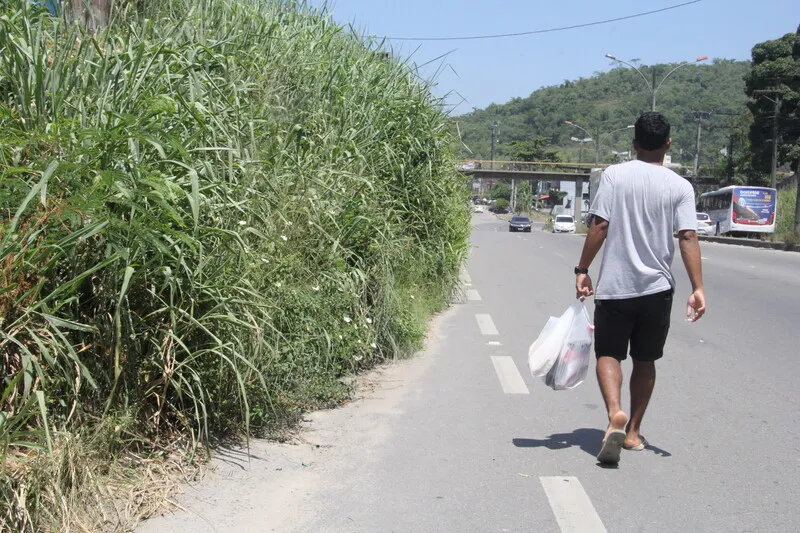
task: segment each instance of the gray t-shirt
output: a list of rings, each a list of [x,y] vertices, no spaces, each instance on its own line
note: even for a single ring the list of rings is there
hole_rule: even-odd
[[[688,181],[665,167],[635,160],[606,168],[603,174],[590,213],[608,221],[609,227],[596,292],[596,299],[621,299],[638,297],[674,289],[675,283],[671,270],[674,253],[674,232],[697,229],[694,189]]]

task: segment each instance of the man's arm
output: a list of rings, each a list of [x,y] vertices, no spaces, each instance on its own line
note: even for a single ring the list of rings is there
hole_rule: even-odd
[[[583,248],[578,268],[585,269],[589,268],[606,239],[608,231],[608,221],[596,215],[594,215]],[[594,294],[591,279],[588,274],[578,274],[576,281],[576,297],[583,299]]]
[[[683,230],[678,233],[681,256],[692,286],[692,293],[689,298],[687,306],[687,316],[693,322],[699,320],[704,314],[706,310],[702,272],[702,266],[700,246],[696,231],[692,230]]]

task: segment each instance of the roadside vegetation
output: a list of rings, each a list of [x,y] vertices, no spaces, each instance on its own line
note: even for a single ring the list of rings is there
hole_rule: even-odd
[[[794,232],[794,220],[796,211],[797,193],[795,189],[785,189],[778,192],[777,217],[775,232],[772,238],[778,242],[785,242],[788,244],[800,244],[800,239]]]
[[[468,189],[456,173],[448,124],[428,86],[407,66],[369,46],[300,2],[175,1],[121,3],[106,31],[94,34],[18,0],[7,3],[0,23],[0,353],[4,380],[0,392],[0,531],[127,530],[159,504],[170,486],[162,480],[219,437],[265,434],[295,423],[304,410],[339,403],[349,392],[340,377],[386,360],[409,355],[421,346],[428,317],[448,304],[466,251],[469,228]]]

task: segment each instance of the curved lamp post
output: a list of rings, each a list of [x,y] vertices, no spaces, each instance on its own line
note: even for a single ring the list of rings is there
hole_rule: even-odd
[[[595,164],[599,164],[599,153],[600,147],[604,139],[615,133],[636,127],[633,125],[628,125],[628,126],[610,131],[601,135],[599,133],[593,140],[591,133],[587,130],[571,121],[565,121],[566,124],[579,129],[587,134],[587,139],[577,140],[579,139],[571,139],[582,143],[594,140],[595,144]]]
[[[630,63],[620,59],[611,54],[605,54],[605,57],[617,62],[627,65],[637,71],[644,81],[651,94],[651,111],[656,111],[656,97],[658,92],[666,79],[670,77],[677,70],[685,66],[707,60],[709,56],[700,56],[693,60],[683,62],[673,69],[656,84],[656,75],[655,68],[653,68],[653,79],[651,83],[640,69]]]

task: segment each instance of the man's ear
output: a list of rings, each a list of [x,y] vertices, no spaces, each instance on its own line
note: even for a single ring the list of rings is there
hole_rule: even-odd
[[[671,147],[672,143],[672,139],[671,138],[666,141],[665,146],[666,150],[669,151]]]

